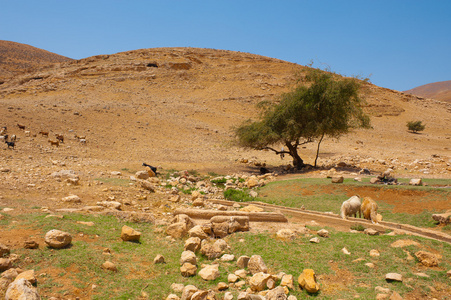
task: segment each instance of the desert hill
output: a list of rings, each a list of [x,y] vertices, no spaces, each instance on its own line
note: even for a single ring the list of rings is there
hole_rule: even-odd
[[[405,91],[404,93],[415,95],[426,98],[431,98],[443,101],[451,102],[451,80],[445,81],[432,83],[424,85]]]
[[[8,41],[0,40],[0,83],[13,76],[33,69],[37,67],[48,65],[54,63],[69,61],[72,59],[44,50],[24,44]]]
[[[258,116],[255,104],[262,100],[276,100],[278,95],[289,90],[293,85],[295,72],[302,70],[303,66],[272,58],[246,53],[221,50],[190,48],[143,49],[64,62],[15,76],[0,86],[0,104],[1,124],[20,137],[16,150],[2,150],[10,162],[31,157],[33,161],[40,162],[71,157],[80,165],[104,166],[137,170],[143,161],[168,168],[210,170],[220,173],[244,167],[238,161],[242,158],[263,162],[272,167],[290,163],[268,152],[250,151],[233,146],[231,128],[250,118]],[[367,166],[378,169],[393,167],[406,173],[420,170],[428,176],[449,174],[451,139],[451,104],[410,95],[368,84],[361,90],[367,101],[366,111],[372,116],[373,130],[359,130],[336,141],[330,139],[323,141],[319,164],[331,166],[342,160],[358,168]],[[58,148],[50,146],[46,137],[32,136],[42,130],[47,131],[65,134],[66,140],[64,146]],[[427,129],[420,134],[407,133],[406,121],[422,120]],[[317,144],[308,144],[302,150],[301,155],[307,163],[313,163]],[[28,138],[17,128],[16,123],[25,125],[32,135]],[[74,138],[75,134],[86,136],[87,145],[80,145]],[[411,165],[416,161],[425,165]]]

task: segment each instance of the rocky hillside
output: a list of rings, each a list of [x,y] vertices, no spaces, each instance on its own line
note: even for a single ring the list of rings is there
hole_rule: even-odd
[[[12,76],[29,71],[37,67],[45,66],[50,64],[64,62],[72,60],[72,59],[24,44],[8,41],[0,40],[0,84]]]
[[[20,137],[15,151],[3,149],[14,159],[30,157],[37,161],[60,157],[76,157],[83,163],[135,169],[145,162],[169,168],[211,170],[219,173],[249,166],[238,161],[260,161],[272,167],[291,163],[287,159],[283,160],[271,153],[246,150],[234,147],[232,141],[232,128],[247,119],[256,117],[258,113],[254,105],[263,100],[276,101],[278,95],[289,90],[293,85],[295,72],[302,70],[303,66],[276,59],[246,53],[209,49],[185,48],[157,48],[137,50],[109,55],[100,55],[79,60],[65,62],[16,76],[0,85],[0,98],[1,126],[6,126]],[[446,174],[450,151],[451,125],[450,104],[430,99],[425,99],[372,85],[366,84],[362,92],[367,101],[366,111],[372,116],[373,129],[355,132],[336,141],[330,139],[323,141],[319,165],[333,165],[341,160],[359,168],[368,165],[381,170],[390,166],[413,171],[415,166],[428,174]],[[35,136],[40,130],[49,131],[51,139],[56,132],[66,135],[64,146],[57,148],[48,143],[47,137]],[[422,120],[427,129],[420,134],[407,133],[406,121]],[[300,151],[307,164],[313,162],[317,144],[308,144]],[[75,133],[86,137],[87,143],[82,147],[74,137]],[[23,124],[32,135],[28,138],[17,127],[17,123]],[[416,161],[425,165],[411,165]],[[433,165],[437,170],[428,170]]]
[[[437,99],[437,100],[449,102],[451,103],[451,80],[445,81],[432,83],[420,86],[410,90],[404,92],[406,93],[419,96],[421,97]]]

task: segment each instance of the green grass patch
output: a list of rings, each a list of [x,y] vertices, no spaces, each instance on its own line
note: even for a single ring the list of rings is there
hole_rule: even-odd
[[[227,189],[229,190],[224,191],[224,195],[225,199],[237,202],[244,202],[255,201],[255,199],[248,194],[247,190]]]

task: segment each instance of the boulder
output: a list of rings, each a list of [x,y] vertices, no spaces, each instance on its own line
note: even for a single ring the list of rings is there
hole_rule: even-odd
[[[344,179],[343,176],[332,176],[331,182],[334,183],[343,183]]]
[[[182,222],[176,222],[178,223],[174,223],[168,226],[165,233],[174,238],[181,238],[187,235],[188,233],[188,231],[186,223]]]
[[[190,300],[193,294],[198,291],[198,288],[192,285],[188,285],[186,286],[185,286],[182,293],[181,300]]]
[[[251,277],[249,281],[249,285],[252,290],[256,292],[258,292],[262,291],[266,288],[268,280],[272,278],[273,277],[269,274],[261,272],[258,272]]]
[[[250,257],[248,256],[240,256],[237,261],[237,267],[241,269],[244,269],[248,267],[248,263],[250,259]]]
[[[189,263],[193,265],[197,265],[197,258],[194,252],[187,250],[189,251],[183,251],[181,255],[180,261],[180,265],[182,265],[186,263]]]
[[[188,231],[196,225],[195,223],[188,215],[184,214],[178,214],[172,219],[171,224],[182,222],[186,224],[186,227]]]
[[[63,203],[64,202],[75,203],[81,203],[81,200],[79,196],[75,195],[69,195],[69,196],[62,198]]]
[[[95,203],[99,206],[116,210],[122,210],[122,204],[120,202],[116,201],[103,201]]]
[[[212,225],[216,223],[228,223],[228,233],[230,234],[235,232],[244,231],[249,231],[249,217],[247,216],[215,216],[210,219],[210,222]]]
[[[435,221],[440,223],[441,224],[446,225],[450,223],[451,223],[451,210],[449,210],[442,214],[433,214],[432,217]]]
[[[12,268],[12,263],[10,259],[8,258],[0,257],[0,272],[2,272],[11,268]]]
[[[201,239],[198,237],[190,237],[185,241],[184,248],[185,251],[189,250],[193,252],[196,252],[200,250],[201,244]]]
[[[165,300],[180,300],[180,296],[179,298],[176,294],[169,294],[166,298]]]
[[[191,296],[190,300],[207,300],[207,299],[209,292],[205,290],[198,290]]]
[[[281,286],[276,287],[278,288],[270,289],[266,295],[265,299],[268,300],[284,300],[288,299],[286,294],[285,293],[285,289]]]
[[[135,177],[138,179],[140,179],[145,180],[149,178],[149,173],[146,171],[139,171],[135,173]]]
[[[229,232],[229,224],[226,222],[222,222],[224,223],[212,223],[212,230],[215,237],[219,238],[223,238],[227,236]]]
[[[69,233],[65,232],[55,229],[48,231],[45,236],[45,243],[51,248],[61,249],[70,245],[72,240],[72,237]]]
[[[102,265],[102,268],[109,271],[115,272],[119,271],[118,270],[115,264],[109,261],[105,261]]]
[[[288,241],[289,240],[293,240],[296,238],[296,234],[293,230],[289,229],[280,229],[276,234],[276,238],[282,240]]]
[[[149,191],[153,193],[154,191],[155,193],[155,187],[152,183],[147,180],[139,180],[139,182],[142,188],[144,188],[144,189]]]
[[[410,178],[409,185],[416,186],[420,186],[424,185],[422,183],[422,179],[416,179],[412,178],[411,180]]]
[[[317,293],[320,289],[319,285],[316,281],[316,277],[313,269],[304,269],[303,271],[298,278],[298,282],[301,288],[306,290],[309,293]]]
[[[10,250],[9,247],[1,243],[0,244],[0,257],[6,256],[10,254]]]
[[[137,231],[134,229],[128,226],[124,225],[122,228],[121,235],[122,236],[120,236],[123,241],[126,241],[139,242],[141,236],[141,232]]]
[[[197,271],[197,266],[190,263],[184,263],[180,268],[181,275],[184,277],[188,277],[195,276]],[[183,297],[182,298],[183,300]]]
[[[28,281],[33,285],[36,284],[37,281],[34,270],[28,270],[23,272],[22,272],[19,274],[17,276],[14,280],[18,280],[22,278],[26,279]]]
[[[248,269],[252,275],[253,275],[260,272],[266,273],[268,270],[268,269],[260,255],[253,255],[249,260],[248,265]]]
[[[320,230],[316,233],[321,237],[328,238],[329,236],[329,232],[327,230],[323,229]]]
[[[395,273],[388,273],[385,275],[385,279],[388,281],[395,281],[402,282],[403,278],[401,274]]]
[[[285,274],[284,276],[283,274],[280,284],[281,286],[285,286],[292,290],[294,290],[294,279],[293,275]]]
[[[208,265],[201,269],[198,274],[201,278],[205,280],[210,281],[217,279],[220,275],[219,269],[219,265],[215,264],[211,265]]]
[[[204,231],[201,225],[196,225],[188,231],[189,238],[190,237],[196,237],[202,239],[206,239],[209,237]]]
[[[415,255],[421,263],[422,264],[427,267],[437,267],[439,263],[439,258],[435,255],[432,253],[425,251],[419,251],[415,253]]]
[[[27,280],[25,278],[21,278],[23,279],[16,280],[9,285],[5,295],[5,300],[13,300],[20,299],[33,300],[37,300],[41,299],[38,293],[36,288]]]
[[[165,259],[163,255],[159,254],[154,258],[153,263],[156,264],[163,264],[165,263]]]

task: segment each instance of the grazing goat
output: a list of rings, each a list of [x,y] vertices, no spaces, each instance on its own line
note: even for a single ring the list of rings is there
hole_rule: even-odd
[[[0,129],[0,134],[1,136],[5,135],[7,131],[7,127],[5,126]]]
[[[14,133],[10,138],[11,143],[12,142],[15,142],[17,139],[16,135]]]
[[[25,130],[25,125],[18,124],[16,125],[20,128],[18,129]]]
[[[60,134],[55,134],[56,138],[60,143],[64,143],[64,136]]]
[[[361,203],[360,196],[356,195],[343,202],[341,208],[340,212],[340,216],[344,219],[347,219],[347,217],[352,216],[357,217],[357,213],[358,211],[361,218]]]
[[[26,137],[30,137],[31,133],[30,131],[24,131]]]
[[[49,133],[48,131],[42,131],[42,130],[38,133],[42,135],[43,138],[45,136],[48,137]]]
[[[59,141],[58,140],[56,141],[48,140],[49,143],[53,146],[59,147]]]
[[[87,141],[86,139],[79,139],[79,142],[84,145],[86,145]]]
[[[15,146],[15,142],[13,141],[10,142],[6,141],[4,142],[6,143],[8,148],[11,148],[11,146],[14,150]]]
[[[157,168],[152,166],[145,163],[141,164],[146,167],[149,167],[155,174],[156,176],[157,172]]]
[[[0,140],[3,140],[1,141],[6,142],[8,138],[8,135],[2,135],[1,137],[0,135]]]
[[[378,224],[378,220],[377,215],[378,206],[376,202],[372,199],[369,197],[364,197],[363,200],[361,207],[361,212],[363,213],[363,217],[369,221],[370,219],[373,224]]]
[[[75,138],[81,140],[82,139],[86,139],[86,136],[79,136],[75,134]]]

